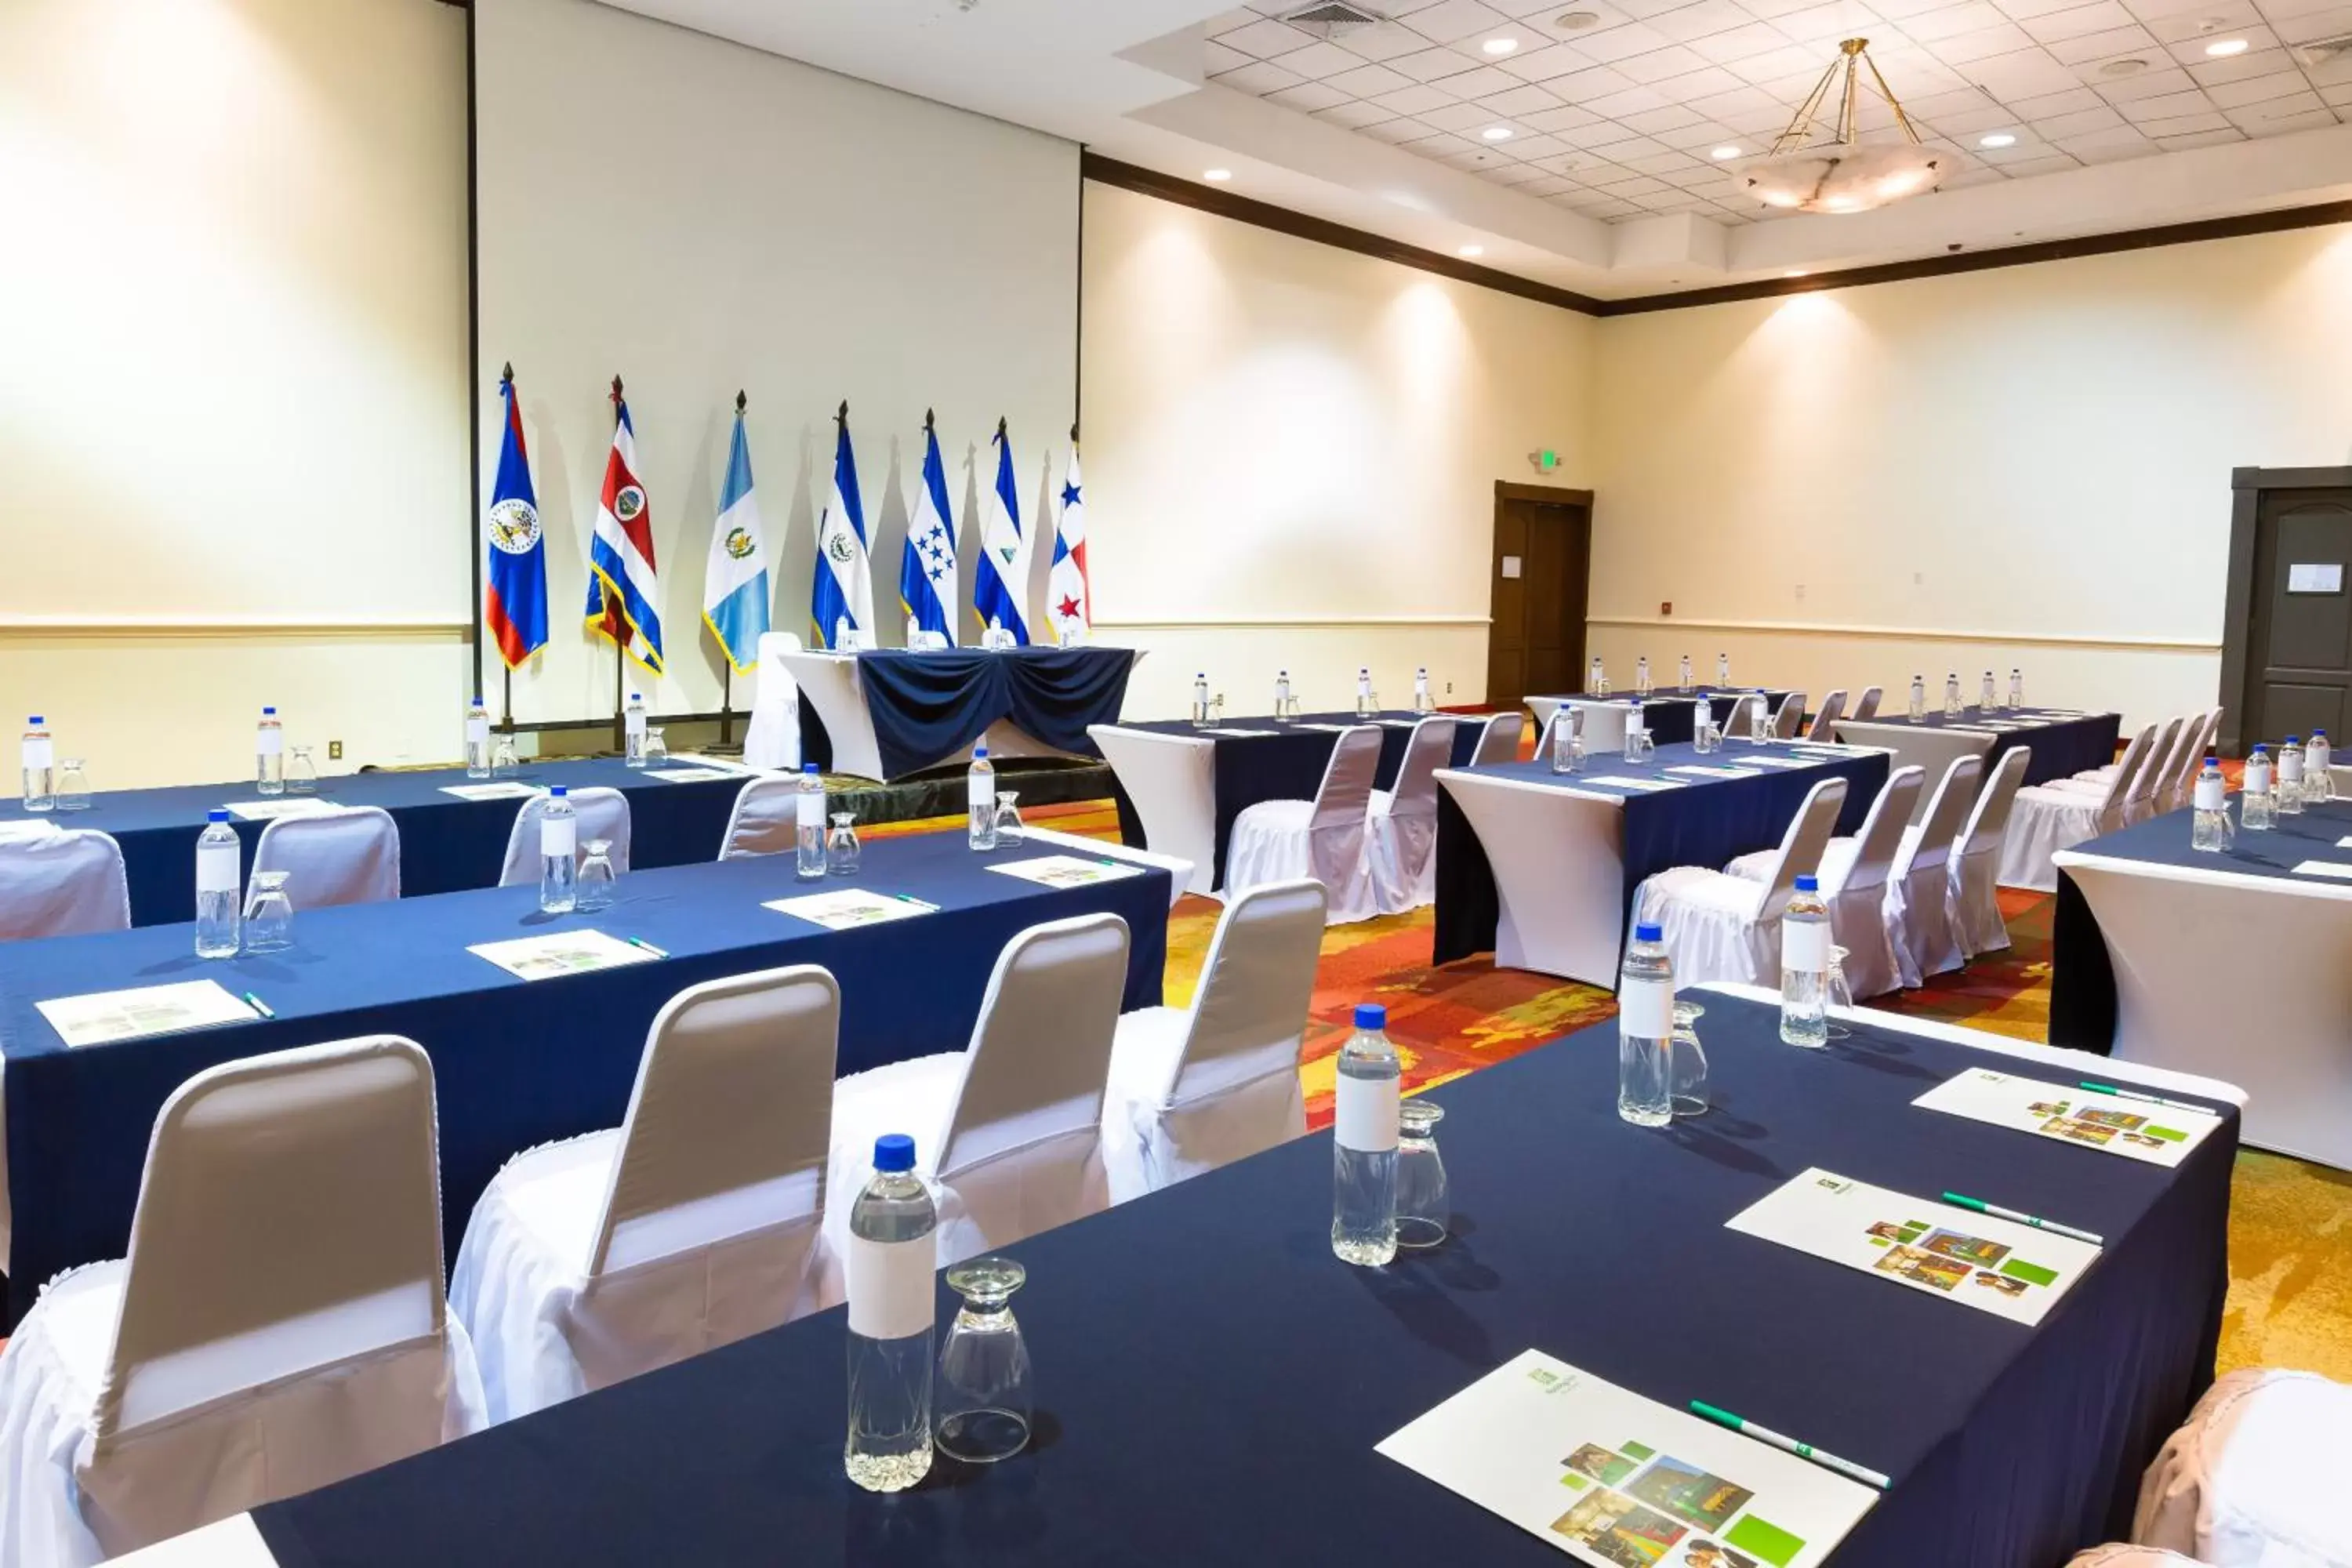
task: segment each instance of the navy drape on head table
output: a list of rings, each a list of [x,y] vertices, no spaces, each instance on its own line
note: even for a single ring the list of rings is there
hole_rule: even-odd
[[[980,740],[992,723],[1006,718],[1027,734],[1058,751],[1097,755],[1087,727],[1118,721],[1135,657],[1131,649],[1098,647],[1034,647],[1006,650],[878,650],[860,653],[858,672],[877,741],[884,776],[896,779],[931,765]]]

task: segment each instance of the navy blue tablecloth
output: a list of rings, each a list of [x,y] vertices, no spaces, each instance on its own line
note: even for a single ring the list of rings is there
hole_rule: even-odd
[[[1279,1568],[1352,1563],[1546,1568],[1568,1560],[1550,1545],[1375,1453],[1379,1440],[1529,1347],[1674,1407],[1702,1398],[1888,1473],[1895,1484],[1828,1561],[1833,1568],[2053,1568],[2077,1548],[2126,1534],[2142,1469],[2208,1382],[2222,1310],[2234,1114],[2175,1172],[1911,1107],[1911,1099],[1985,1057],[1967,1048],[1869,1027],[1818,1054],[1780,1046],[1772,1010],[1716,995],[1701,1022],[1719,1110],[1669,1131],[1638,1131],[1616,1120],[1613,1022],[1433,1090],[1454,1218],[1447,1244],[1374,1271],[1348,1268],[1329,1253],[1330,1142],[1318,1134],[1018,1245],[1029,1282],[1013,1302],[1034,1363],[1041,1439],[1033,1450],[986,1470],[941,1460],[919,1489],[887,1500],[856,1491],[843,1478],[844,1314],[836,1309],[255,1514],[281,1568],[447,1568],[835,1565],[867,1568],[1087,1568],[1113,1564]],[[1732,1215],[1813,1164],[1922,1198],[1955,1189],[2105,1233],[2109,1247],[2039,1327],[2030,1328],[1724,1227]]]
[[[1654,742],[1660,745],[1689,743],[1694,738],[1697,700],[1705,698],[1717,724],[1728,719],[1736,703],[1745,698],[1752,698],[1758,692],[1705,688],[1654,689],[1644,703],[1643,721]],[[1627,702],[1633,699],[1630,691],[1598,700],[1582,693],[1549,699],[1561,702],[1593,701]],[[1765,700],[1767,723],[1789,693],[1780,690],[1764,689],[1760,693]]]
[[[1361,721],[1351,713],[1309,713],[1289,721],[1248,717],[1221,721],[1219,728],[1273,730],[1276,733],[1255,736],[1212,735],[1185,720],[1127,722],[1121,728],[1207,739],[1214,742],[1213,773],[1215,800],[1213,887],[1221,888],[1232,825],[1248,806],[1273,799],[1314,799],[1338,739],[1338,731],[1303,727],[1307,725],[1373,723],[1381,727],[1381,750],[1375,780],[1376,788],[1391,788],[1418,715],[1390,710]],[[1488,715],[1458,715],[1449,766],[1465,766],[1474,753]],[[1149,848],[1145,828],[1128,794],[1114,773],[1113,791],[1124,844]]]
[[[1947,720],[1939,706],[1923,716],[1916,728],[1982,728],[1988,721],[2025,725],[2022,729],[1995,731],[1983,759],[1988,775],[2008,750],[2022,745],[2032,750],[2021,786],[2029,786],[2064,778],[2114,763],[2121,719],[2114,712],[2062,718],[2043,718],[2037,710],[1964,708],[1958,719]],[[1861,722],[1898,727],[1913,727],[1905,710],[1897,710]],[[1877,743],[1875,737],[1856,735],[1858,742]],[[1932,792],[1936,780],[1930,778],[1925,786]]]
[[[445,793],[447,786],[484,783],[454,769],[341,774],[320,780],[316,798],[336,805],[379,806],[392,815],[401,835],[402,894],[410,897],[490,887],[499,879],[520,799],[470,801]],[[194,919],[194,851],[210,809],[260,800],[251,784],[175,786],[100,794],[88,810],[51,815],[60,827],[100,830],[115,837],[123,853],[134,926],[149,926]],[[749,774],[718,781],[664,782],[614,759],[531,763],[511,777],[533,787],[612,787],[623,790],[631,805],[631,863],[638,869],[709,861],[717,856],[732,805]],[[247,870],[265,822],[234,820]],[[26,816],[15,799],[0,803],[0,822]]]
[[[2230,848],[2216,854],[2191,849],[2193,810],[2171,812],[2074,847],[2076,852],[2151,864],[2284,879],[2307,884],[2312,879],[2293,877],[2293,868],[2306,860],[2341,860],[2337,839],[2352,835],[2352,800],[2307,806],[2300,815],[2279,816],[2273,831],[2239,832]],[[2099,923],[2070,874],[2060,868],[2053,912],[2049,1042],[2105,1054],[2111,1052],[2118,1016],[2112,962]],[[2233,799],[2231,820],[2239,815]]]
[[[1008,720],[1028,735],[1059,751],[1098,755],[1086,731],[1090,724],[1117,721],[1136,655],[1131,649],[1106,647],[1037,647],[1003,650],[872,650],[859,653],[858,675],[877,738],[885,779],[903,778],[969,746],[999,720]]]
[[[835,933],[761,907],[761,902],[846,885],[798,883],[790,858],[753,858],[630,874],[614,908],[590,915],[542,916],[534,886],[299,912],[293,951],[211,963],[194,957],[192,925],[0,944],[0,1052],[4,1052],[7,1176],[15,1226],[7,1268],[12,1323],[60,1268],[123,1254],[152,1120],[170,1092],[199,1069],[252,1054],[383,1032],[424,1045],[435,1064],[448,1257],[480,1192],[507,1157],[541,1142],[620,1123],[650,1023],[663,1003],[691,984],[783,965],[815,962],[833,971],[844,993],[837,1074],[965,1046],[998,952],[1021,929],[1097,910],[1120,913],[1133,931],[1124,1008],[1160,1003],[1171,888],[1164,869],[1085,888],[1054,890],[986,868],[1062,850],[1022,845],[977,855],[955,834],[880,838],[866,847],[860,885],[940,904],[939,913]],[[277,1018],[68,1051],[34,1005],[44,999],[209,978],[263,998]],[[526,984],[467,949],[469,945],[586,926],[667,949],[667,960]]]
[[[1802,750],[1780,742],[1759,748],[1738,739],[1706,755],[1686,745],[1660,745],[1652,762],[1632,766],[1614,754],[1588,758],[1580,773],[1554,774],[1546,760],[1477,770],[1545,784],[1622,796],[1622,900],[1629,918],[1633,894],[1644,878],[1675,866],[1722,867],[1739,855],[1777,846],[1810,789],[1826,776],[1841,776],[1849,782],[1835,832],[1855,834],[1889,774],[1887,758],[1875,752],[1852,752],[1801,768],[1766,768],[1748,780],[1689,780],[1685,787],[1654,792],[1620,791],[1592,782],[1603,776],[1665,777],[1668,766],[1738,765],[1746,755],[1799,756]],[[1435,872],[1436,887],[1433,963],[1445,963],[1494,949],[1500,910],[1488,850],[1448,791],[1441,786]]]

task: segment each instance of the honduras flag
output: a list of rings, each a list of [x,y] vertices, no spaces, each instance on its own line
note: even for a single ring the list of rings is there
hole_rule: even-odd
[[[903,605],[914,629],[940,633],[951,646],[958,640],[950,606],[956,604],[957,561],[944,469],[931,415],[927,411],[925,430],[926,447],[919,484],[903,548],[899,586]]]
[[[647,498],[635,467],[633,424],[616,376],[612,395],[616,409],[614,431],[593,534],[585,617],[588,628],[624,647],[629,657],[653,675],[664,673],[663,637],[658,616],[659,588]]]
[[[703,617],[736,673],[749,675],[755,669],[759,638],[770,629],[771,590],[768,554],[755,499],[744,426],[744,397],[739,393],[730,458],[706,567]]]
[[[824,510],[819,521],[812,608],[816,647],[835,647],[837,624],[845,618],[851,629],[871,632],[874,619],[870,568],[861,500],[844,401],[836,416],[838,428],[834,479]]]
[[[997,471],[993,485],[982,497],[982,535],[977,572],[974,605],[982,626],[999,623],[1019,646],[1031,641],[1020,604],[1028,576],[1028,560],[1020,527],[1014,470],[1005,421],[1002,417],[994,439],[997,449]]]
[[[510,364],[499,384],[505,409],[505,430],[485,531],[490,546],[486,581],[485,622],[509,670],[519,667],[548,640],[546,557]]]
[[[1074,442],[1062,490],[1048,590],[1049,609],[1061,644],[1083,643],[1091,625],[1090,577],[1087,571],[1081,478],[1074,429]]]

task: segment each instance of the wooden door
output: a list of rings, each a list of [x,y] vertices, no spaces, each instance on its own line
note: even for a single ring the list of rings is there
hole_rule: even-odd
[[[2342,737],[2352,725],[2347,694],[2352,694],[2352,489],[2266,489],[2257,509],[2243,735],[2246,745],[2259,739],[2275,744],[2287,733],[2307,736],[2316,728]]]
[[[1499,710],[1519,705],[1527,696],[1566,693],[1580,689],[1584,652],[1590,552],[1591,492],[1499,482],[1496,487],[1486,701]]]

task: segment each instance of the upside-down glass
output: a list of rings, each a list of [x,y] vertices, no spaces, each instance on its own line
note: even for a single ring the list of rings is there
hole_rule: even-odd
[[[314,794],[317,789],[319,777],[310,746],[296,745],[289,748],[290,757],[285,768],[284,781],[286,792],[289,794]]]
[[[947,1269],[946,1281],[963,1300],[941,1347],[934,1391],[936,1447],[942,1452],[972,1463],[991,1463],[1016,1455],[1029,1441],[1034,1405],[1034,1373],[1023,1334],[1008,1306],[1011,1298],[1026,1280],[1023,1264],[992,1255],[962,1262]]]
[[[1715,752],[1721,746],[1721,732],[1714,719],[1711,709],[1704,700],[1697,706],[1698,710],[1694,723],[1693,747],[1695,752],[1702,754]]]
[[[1832,1039],[1851,1038],[1853,1030],[1837,1020],[1837,1009],[1855,1006],[1843,964],[1850,950],[1833,944],[1831,948],[1825,999],[1829,1012],[1826,1037]]]
[[[613,842],[602,838],[586,840],[583,845],[583,855],[575,876],[575,910],[593,911],[611,908],[616,895],[617,872],[610,855]]]
[[[1674,1027],[1670,1041],[1669,1079],[1672,1111],[1675,1117],[1698,1116],[1709,1109],[1708,1068],[1706,1056],[1696,1031],[1696,1021],[1704,1015],[1704,1007],[1695,1003],[1676,1002],[1674,1008]]]
[[[251,875],[247,905],[243,912],[240,928],[240,947],[247,953],[262,953],[284,951],[291,947],[291,926],[294,911],[286,887],[290,873],[283,871],[256,871]]]
[[[497,739],[491,760],[491,773],[493,777],[510,777],[519,770],[520,764],[518,752],[511,733],[501,733]]]
[[[994,820],[996,838],[1000,845],[1022,841],[1025,835],[1025,829],[1017,808],[1019,796],[1017,792],[998,789]]]
[[[831,876],[846,878],[857,875],[862,851],[862,844],[856,831],[854,812],[838,812],[831,815],[831,829],[826,841],[826,869]]]
[[[1411,1099],[1400,1105],[1396,1173],[1396,1242],[1400,1248],[1430,1248],[1446,1240],[1451,1215],[1446,1175],[1434,1138],[1434,1128],[1444,1113],[1442,1107],[1422,1099]]]
[[[1646,728],[1629,726],[1625,735],[1623,756],[1628,763],[1646,762],[1654,758],[1654,742]]]
[[[657,728],[647,728],[643,753],[645,765],[648,768],[667,766],[669,761],[669,754],[667,748],[664,730]]]
[[[58,762],[53,788],[56,811],[86,810],[91,805],[90,787],[84,761],[78,758],[62,758]]]

